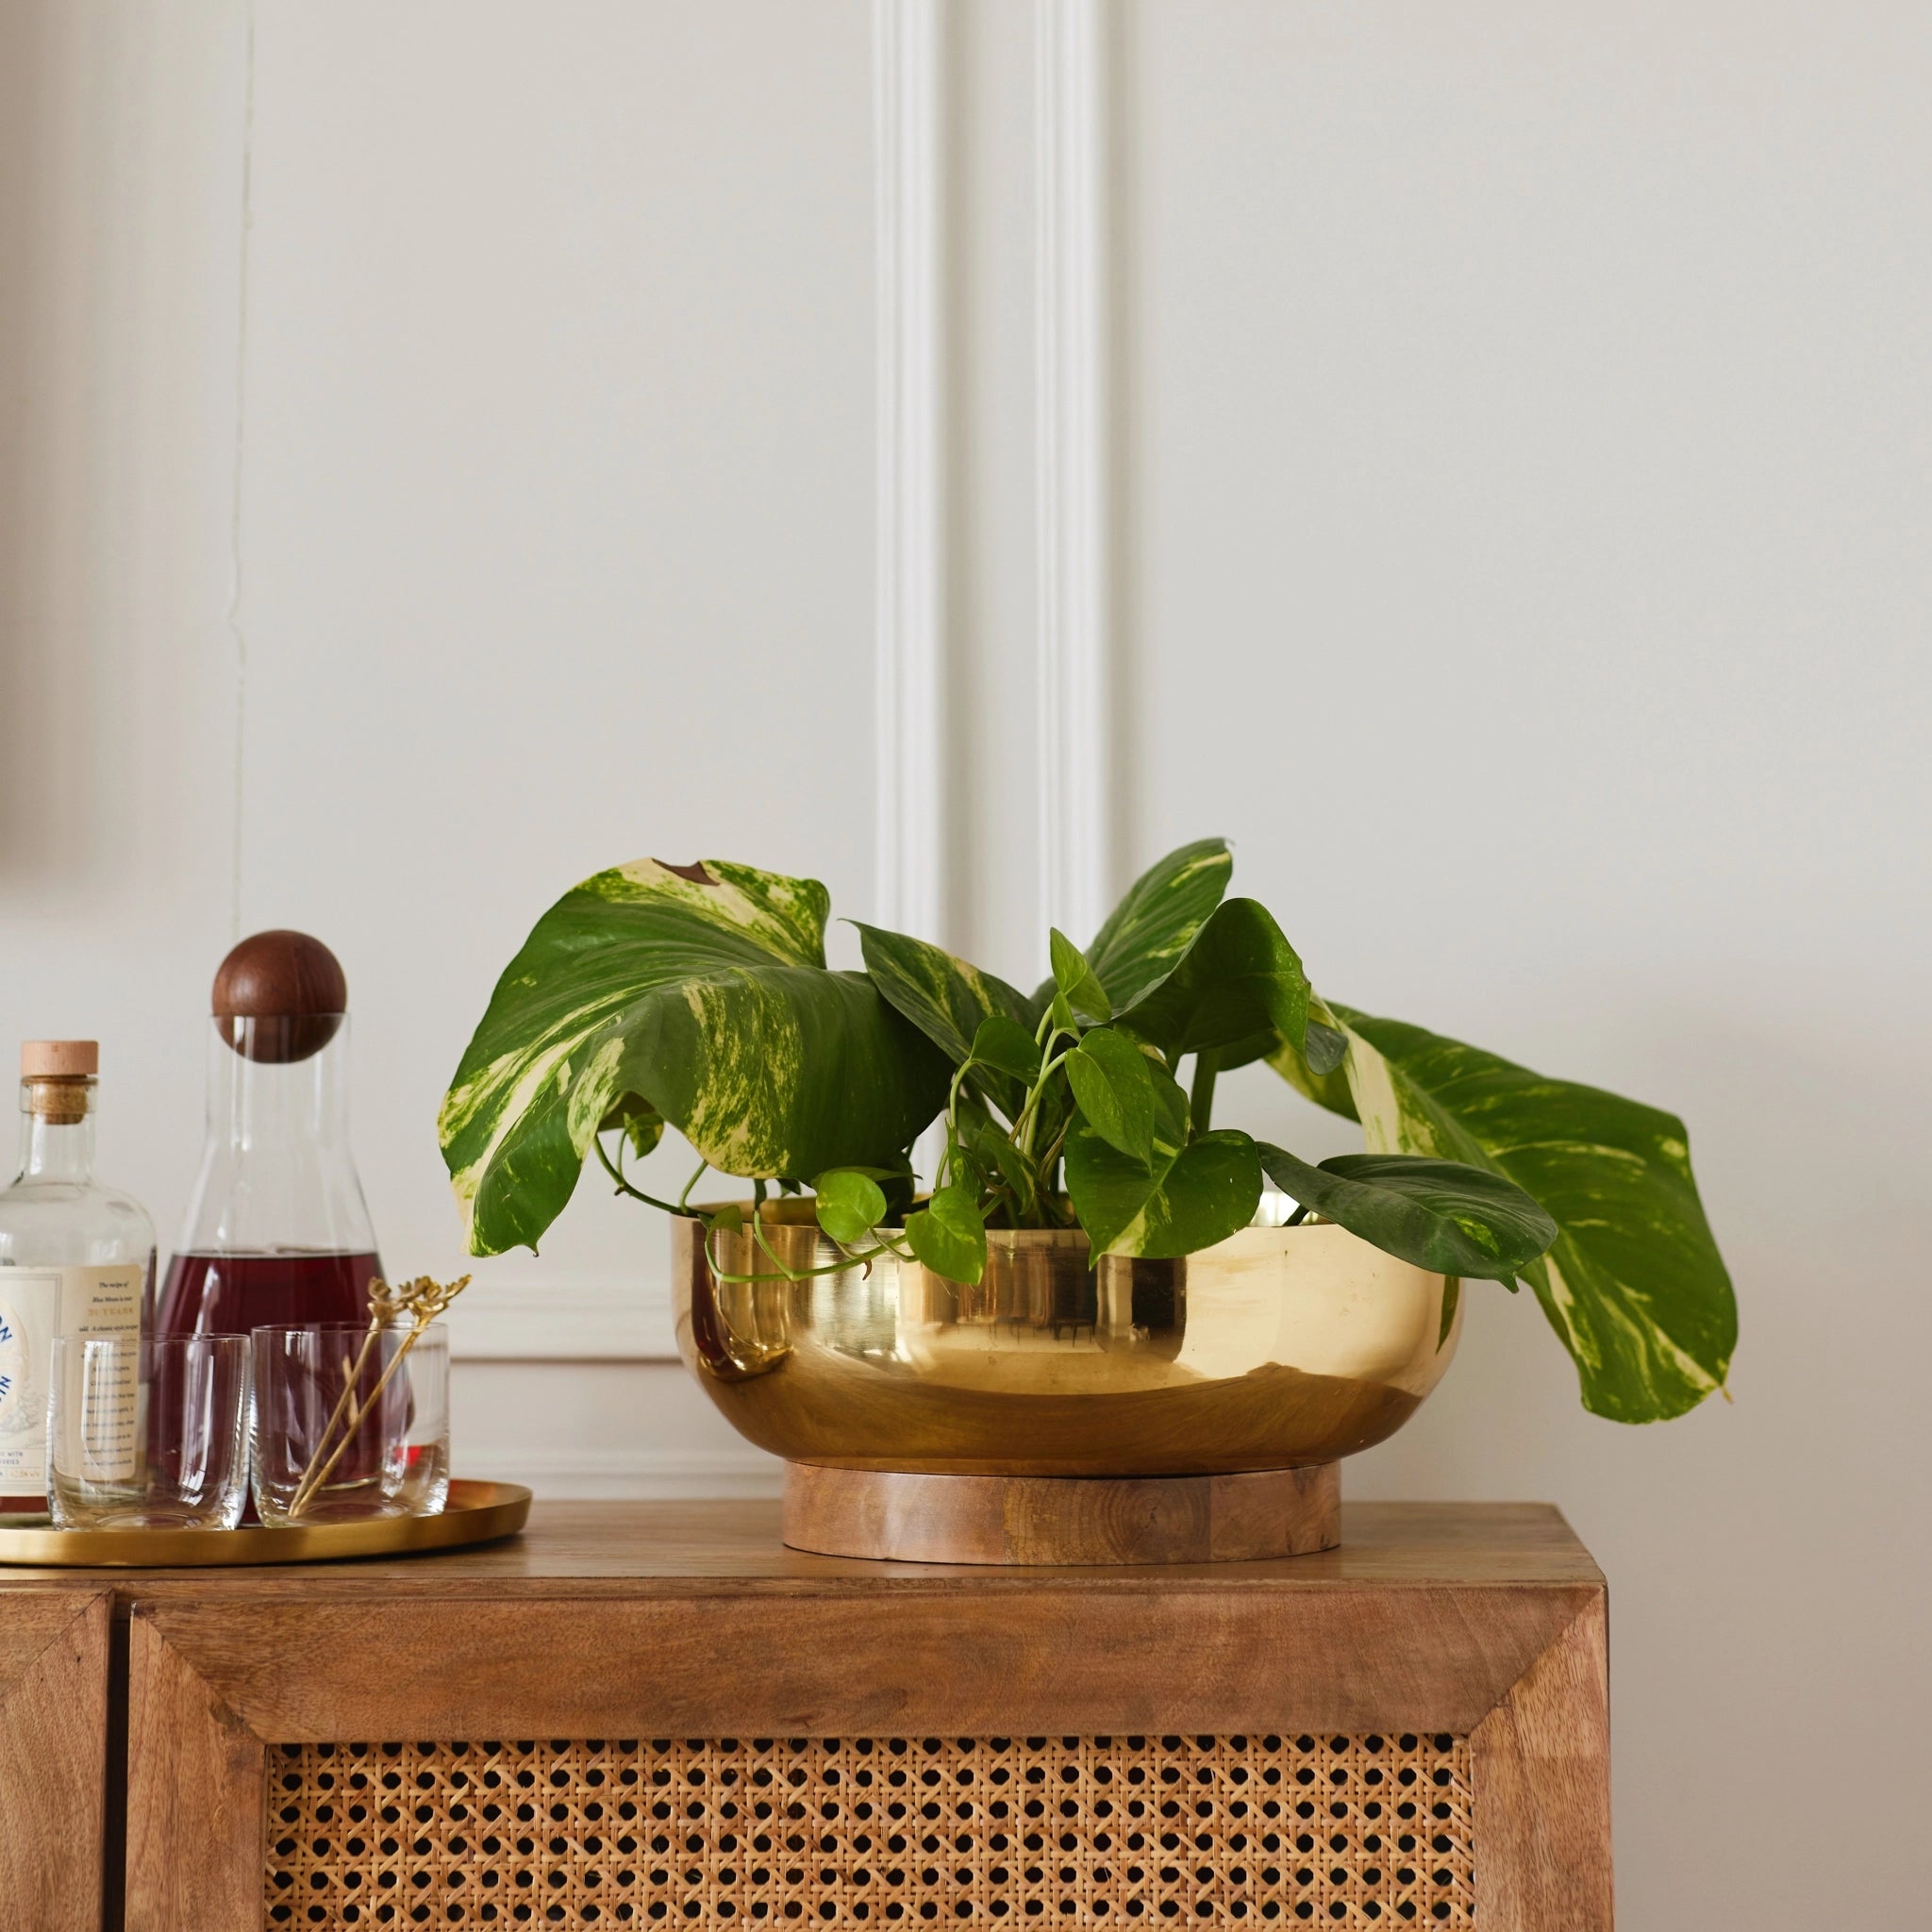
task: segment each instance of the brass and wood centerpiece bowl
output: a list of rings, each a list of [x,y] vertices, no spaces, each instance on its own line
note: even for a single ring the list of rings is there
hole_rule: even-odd
[[[1460,1326],[1458,1284],[1391,1257],[1332,1224],[1249,1227],[1212,1248],[1171,1261],[1091,1257],[1079,1231],[991,1231],[984,1280],[971,1287],[891,1257],[795,1280],[718,1278],[774,1273],[748,1233],[710,1235],[700,1222],[674,1222],[674,1305],[679,1352],[715,1405],[746,1439],[786,1459],[786,1541],[828,1554],[981,1563],[1199,1560],[1296,1554],[1338,1541],[1339,1460],[1393,1434],[1439,1381],[1454,1353]],[[768,1203],[762,1230],[774,1254],[801,1274],[841,1259],[797,1202]]]

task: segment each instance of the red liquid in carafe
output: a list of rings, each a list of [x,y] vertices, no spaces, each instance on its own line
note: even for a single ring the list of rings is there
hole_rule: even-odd
[[[257,1326],[341,1323],[360,1326],[369,1319],[368,1289],[381,1269],[377,1254],[288,1249],[250,1253],[186,1253],[174,1256],[157,1313],[155,1333],[161,1337],[185,1334],[248,1334]],[[242,1523],[248,1526],[259,1522],[252,1494],[244,1506]],[[156,1451],[166,1456],[171,1445],[157,1442]]]
[[[156,1335],[206,1334],[247,1335],[257,1326],[342,1323],[358,1325],[368,1321],[368,1288],[381,1268],[375,1252],[351,1253],[289,1249],[252,1253],[177,1254],[172,1261],[156,1319]]]

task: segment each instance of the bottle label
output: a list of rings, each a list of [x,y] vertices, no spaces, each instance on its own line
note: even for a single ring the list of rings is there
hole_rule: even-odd
[[[146,1272],[145,1263],[47,1269],[0,1268],[0,1496],[43,1495],[47,1480],[46,1430],[52,1344],[55,1336],[139,1338]],[[73,1473],[88,1481],[127,1481],[137,1474],[138,1369],[131,1353],[118,1362],[92,1365],[84,1396],[78,1387],[69,1392],[75,1412]],[[85,1427],[74,1402],[85,1400]]]
[[[139,1350],[116,1350],[111,1359],[88,1360],[84,1372],[85,1391],[79,1403],[69,1402],[71,1456],[63,1465],[90,1483],[128,1482],[138,1470]],[[146,1265],[118,1265],[63,1268],[59,1335],[83,1339],[110,1338],[139,1341]]]
[[[51,1343],[59,1317],[63,1270],[8,1268],[0,1271],[0,1495],[21,1497],[44,1494],[46,1488],[45,1431]]]

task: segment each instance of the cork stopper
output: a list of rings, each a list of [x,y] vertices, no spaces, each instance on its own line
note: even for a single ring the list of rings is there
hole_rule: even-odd
[[[99,1048],[96,1041],[33,1041],[23,1043],[21,1051],[21,1074],[24,1079],[94,1077],[98,1074]]]
[[[35,1041],[24,1042],[21,1050],[22,1110],[56,1125],[72,1125],[85,1119],[91,1108],[92,1083],[98,1072],[99,1053],[97,1041]]]
[[[308,1058],[326,1045],[339,1029],[347,1008],[346,978],[331,949],[309,935],[287,929],[271,929],[242,941],[223,960],[212,986],[212,1012],[225,1040],[237,1052],[258,1062],[287,1063]]]

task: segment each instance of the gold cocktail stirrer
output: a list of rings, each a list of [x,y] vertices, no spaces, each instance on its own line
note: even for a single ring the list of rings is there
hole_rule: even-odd
[[[291,1518],[303,1514],[347,1449],[358,1429],[421,1334],[442,1314],[472,1279],[467,1275],[442,1285],[425,1275],[393,1287],[378,1277],[370,1283],[370,1321],[360,1349],[353,1363],[345,1356],[341,1363],[342,1390],[289,1507]],[[367,1398],[359,1401],[354,1391],[380,1334],[407,1315],[411,1324]]]

